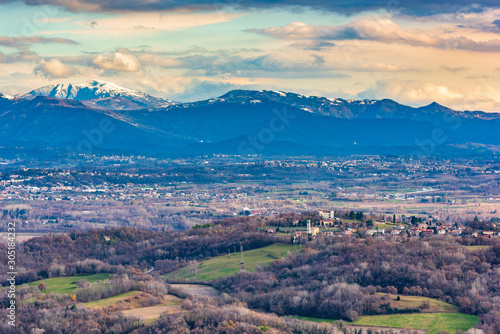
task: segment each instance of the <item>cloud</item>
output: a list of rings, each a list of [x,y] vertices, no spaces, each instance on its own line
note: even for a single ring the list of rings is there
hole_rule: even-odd
[[[370,64],[357,64],[349,65],[340,64],[336,67],[340,68],[338,69],[366,72],[421,72],[426,71],[420,67],[414,66],[406,66],[390,64],[382,63],[372,63]]]
[[[294,47],[306,50],[320,51],[329,48],[336,46],[334,45],[336,44],[331,42],[325,41],[303,40],[305,41],[299,41],[291,45]]]
[[[38,22],[44,24],[58,24],[73,20],[77,17],[53,18],[55,17],[44,17],[36,20],[36,22]]]
[[[198,101],[211,98],[222,95],[233,89],[261,89],[263,84],[267,84],[266,80],[241,78],[219,79],[215,79],[203,77],[197,78],[182,76],[160,75],[146,75],[142,77],[133,74],[129,81],[118,82],[121,86],[128,87],[145,92],[154,96],[166,98],[175,101],[184,102],[188,102]]]
[[[266,54],[264,55],[245,57],[238,55],[227,57],[216,55],[205,56],[203,55],[196,55],[177,58],[181,63],[181,67],[192,69],[191,75],[222,76],[228,75],[236,77],[257,77],[261,76],[266,77],[271,76],[278,78],[331,77],[329,78],[344,77],[345,75],[333,72],[326,66],[326,62],[321,56],[313,55],[301,59],[291,56],[289,57],[276,54]]]
[[[100,55],[94,58],[93,63],[96,67],[103,69],[116,71],[131,72],[136,72],[141,70],[141,65],[136,56],[131,54],[127,54],[120,52],[116,52],[111,54],[105,55]]]
[[[189,102],[198,101],[215,97],[216,96],[220,96],[232,90],[239,89],[258,89],[259,85],[242,85],[225,82],[220,82],[204,80],[193,80],[185,89],[182,93],[176,94],[175,96],[171,97],[177,101]]]
[[[358,94],[358,98],[378,99],[385,98],[391,98],[401,103],[416,106],[426,105],[432,102],[436,102],[458,110],[487,110],[497,103],[488,91],[476,90],[472,92],[461,88],[454,88],[444,84],[440,84],[426,81],[400,80],[394,79],[390,80],[379,81],[374,85],[368,89]]]
[[[64,31],[67,33],[78,35],[98,34],[109,35],[117,35],[121,36],[129,34],[134,35],[154,34],[164,31],[172,31],[194,27],[216,24],[230,21],[243,15],[240,13],[227,13],[223,12],[211,13],[182,13],[160,12],[128,12],[119,14],[109,15],[94,19],[81,19],[71,21],[75,29]],[[59,30],[41,30],[39,34],[58,34]]]
[[[446,71],[453,72],[458,72],[467,70],[470,68],[463,66],[456,67],[448,66],[441,66],[441,70],[442,69]]]
[[[181,63],[180,61],[172,58],[159,55],[155,54],[140,54],[142,55],[138,55],[138,58],[142,64],[151,66],[166,67],[164,68],[178,67]]]
[[[476,12],[481,11],[485,8],[500,8],[498,0],[475,0],[473,4],[467,0],[445,0],[437,2],[433,0],[403,1],[360,0],[356,1],[348,0],[283,0],[279,1],[273,0],[227,1],[199,0],[148,0],[144,1],[128,0],[105,0],[101,1],[91,0],[69,0],[65,1],[55,0],[22,0],[29,5],[36,5],[49,4],[63,7],[72,12],[146,11],[168,10],[173,11],[188,10],[209,11],[213,12],[222,10],[227,7],[246,10],[247,9],[263,8],[304,7],[341,13],[350,14],[368,11],[385,10],[391,12],[399,12],[410,15],[425,16],[440,13],[447,13],[459,11],[466,12]],[[0,2],[7,2],[10,0],[3,0]]]
[[[34,73],[41,76],[45,78],[67,78],[79,73],[79,72],[76,68],[66,65],[57,59],[51,59],[47,61],[42,59],[38,65],[34,68]]]
[[[70,44],[75,45],[80,44],[75,41],[69,39],[63,38],[48,38],[36,36],[16,37],[0,36],[0,45],[14,48],[23,49],[27,48],[31,44],[49,44],[53,43],[64,44]]]
[[[37,53],[34,52],[29,50],[21,50],[21,51],[13,53],[6,54],[2,54],[0,58],[0,63],[21,63],[21,62],[25,63],[29,63],[38,61],[40,58]]]
[[[288,40],[321,39],[325,39],[329,36],[331,36],[334,31],[337,30],[335,26],[317,26],[309,25],[303,22],[294,22],[282,27],[275,27],[260,29],[245,29],[246,32],[270,36],[277,39]]]
[[[384,43],[397,43],[415,46],[431,47],[443,49],[457,49],[487,52],[496,52],[500,51],[500,40],[498,39],[476,41],[468,37],[460,36],[441,37],[431,34],[419,31],[412,31],[406,30],[391,20],[387,19],[382,19],[378,20],[359,20],[347,25],[333,26],[315,26],[300,22],[294,22],[282,27],[274,27],[262,29],[248,29],[247,32],[265,35],[284,40],[306,40],[327,41],[350,40],[363,40],[376,41]]]

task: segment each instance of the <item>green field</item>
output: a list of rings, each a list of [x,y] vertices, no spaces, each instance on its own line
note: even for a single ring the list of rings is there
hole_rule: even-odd
[[[302,316],[285,316],[287,317],[302,320],[307,321],[311,321],[321,323],[323,322],[328,323],[334,324],[340,321],[340,320],[327,319],[323,318],[306,317]]]
[[[74,293],[76,290],[76,282],[82,279],[86,279],[90,283],[105,279],[111,275],[108,273],[102,273],[98,274],[82,276],[78,276],[60,277],[36,281],[27,284],[30,286],[38,287],[38,285],[42,282],[46,284],[47,288],[45,291],[46,293],[50,292],[61,293]]]
[[[391,295],[392,303],[393,307],[399,310],[420,308],[418,307],[426,300],[429,304],[429,308],[420,310],[423,313],[459,313],[459,307],[439,300],[425,297],[415,296],[409,296],[399,295],[400,299],[398,302],[397,295]],[[382,296],[385,294],[383,293],[377,293],[377,295]]]
[[[234,275],[240,271],[241,267],[241,254],[239,253],[229,255],[225,255],[209,259],[198,264],[185,267],[163,276],[168,279],[191,278],[207,281],[227,276]],[[242,252],[244,255],[244,268],[249,271],[254,271],[258,265],[265,265],[270,263],[276,259],[286,257],[289,253],[294,251],[296,246],[289,244],[281,244],[277,243],[266,247]]]
[[[476,325],[478,321],[478,317],[476,316],[458,313],[427,313],[423,314],[399,314],[391,315],[363,316],[351,324],[391,327],[419,329],[423,329],[432,330],[427,334],[435,334],[439,330],[444,330],[454,334],[458,330],[466,331]]]
[[[475,245],[473,246],[463,246],[468,250],[473,251],[478,250],[482,250],[490,247],[491,246],[483,245]]]
[[[95,301],[83,303],[87,308],[94,308],[92,309],[107,307],[118,303],[119,302],[123,301],[130,297],[135,297],[141,295],[141,292],[137,291],[131,291],[112,297],[103,299]]]

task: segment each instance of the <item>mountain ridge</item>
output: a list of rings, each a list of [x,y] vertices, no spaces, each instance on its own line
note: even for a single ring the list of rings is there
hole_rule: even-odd
[[[113,97],[86,100],[62,99],[54,97],[36,96],[11,100],[0,98],[0,147],[26,147],[32,149],[48,148],[79,153],[108,152],[174,156],[194,154],[309,154],[328,155],[356,153],[361,154],[371,154],[397,152],[401,154],[432,154],[451,152],[492,152],[500,147],[500,114],[479,112],[460,112],[435,103],[416,108],[400,104],[390,99],[374,100],[355,100],[333,99],[274,91],[256,91],[234,90],[218,97],[197,102],[168,104],[158,108],[149,107],[117,108],[113,105],[103,106],[102,101]]]
[[[385,108],[391,107],[399,109],[398,114],[402,116],[401,111],[407,111],[417,112],[421,110],[428,112],[432,110],[446,111],[454,116],[479,117],[490,119],[500,118],[500,113],[479,111],[457,111],[435,102],[424,106],[416,107],[407,106],[388,98],[378,99],[354,99],[332,98],[317,96],[311,96],[290,92],[271,90],[232,90],[218,97],[194,102],[177,103],[167,99],[155,97],[145,93],[122,87],[113,83],[101,80],[92,79],[82,84],[61,84],[44,86],[33,90],[26,94],[10,97],[1,93],[0,97],[8,99],[32,99],[37,96],[43,96],[62,99],[80,101],[87,106],[95,108],[119,110],[158,109],[170,107],[177,104],[182,105],[223,102],[242,103],[258,103],[263,100],[283,103],[301,108],[312,113],[344,118],[377,118],[383,115],[373,115],[373,109],[370,114],[364,112],[367,106],[376,105]]]

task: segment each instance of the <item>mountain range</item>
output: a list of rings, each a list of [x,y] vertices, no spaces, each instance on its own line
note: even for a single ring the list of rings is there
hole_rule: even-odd
[[[121,87],[107,82],[92,80],[86,83],[48,86],[34,90],[27,94],[9,97],[0,93],[0,147],[6,149],[15,147],[32,150],[59,150],[70,153],[146,154],[150,155],[175,156],[222,153],[227,154],[309,155],[368,154],[464,154],[495,153],[500,143],[500,114],[477,111],[457,111],[435,103],[417,108],[403,105],[391,100],[355,100],[333,99],[275,91],[258,91],[236,90],[216,98],[190,103],[178,103]]]

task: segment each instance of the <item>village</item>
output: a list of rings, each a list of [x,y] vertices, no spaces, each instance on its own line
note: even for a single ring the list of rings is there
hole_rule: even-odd
[[[493,238],[500,238],[500,229],[497,228],[497,223],[481,224],[481,226],[488,226],[487,231],[476,227],[474,221],[467,225],[457,223],[445,222],[441,222],[434,219],[430,219],[412,216],[410,217],[393,215],[375,219],[369,218],[361,212],[350,211],[349,216],[335,217],[335,210],[317,210],[318,219],[306,219],[304,228],[304,221],[300,221],[296,219],[292,220],[290,224],[283,226],[283,221],[280,221],[280,227],[268,227],[261,230],[271,234],[285,234],[290,233],[293,237],[293,243],[300,243],[305,239],[320,237],[348,237],[365,238],[369,237],[380,238],[389,238],[394,241],[399,241],[437,235],[448,235],[457,237],[484,238],[488,239]]]
[[[218,219],[242,216],[256,216],[268,218],[290,213],[317,212],[317,218],[311,220],[311,235],[372,237],[418,237],[422,235],[460,235],[495,236],[500,206],[500,197],[496,185],[500,166],[491,162],[449,161],[443,165],[429,158],[389,157],[376,156],[321,159],[310,158],[290,159],[240,157],[219,155],[188,160],[158,160],[154,169],[152,159],[144,157],[113,156],[96,158],[88,161],[98,165],[92,168],[78,167],[62,169],[28,167],[28,162],[14,161],[0,165],[0,201],[3,212],[0,219],[15,221],[22,232],[49,233],[123,226],[135,226],[160,231],[186,230],[198,224],[206,224]],[[287,233],[304,231],[308,235],[305,221],[295,224],[290,219]],[[352,211],[363,213],[363,218],[343,215]],[[480,226],[470,232],[470,225],[476,218]]]

